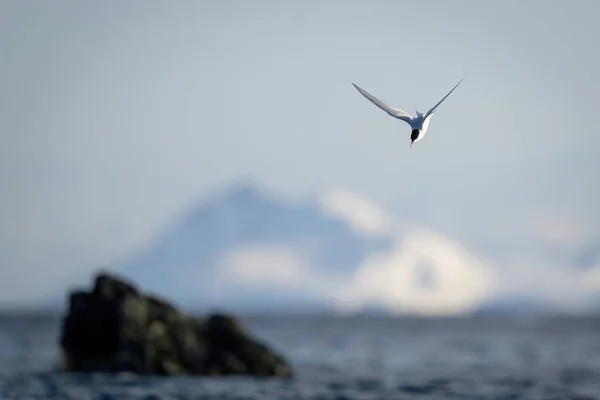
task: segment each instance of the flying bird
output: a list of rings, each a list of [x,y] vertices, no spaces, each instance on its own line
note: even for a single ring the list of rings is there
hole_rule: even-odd
[[[410,138],[411,140],[410,147],[415,143],[422,139],[426,134],[430,123],[430,119],[439,105],[456,89],[465,78],[463,77],[449,93],[445,96],[434,106],[430,110],[423,114],[416,110],[417,117],[414,117],[409,113],[397,108],[391,107],[353,83],[353,85],[361,94],[378,107],[386,112],[393,117],[405,121],[411,126],[412,130]]]

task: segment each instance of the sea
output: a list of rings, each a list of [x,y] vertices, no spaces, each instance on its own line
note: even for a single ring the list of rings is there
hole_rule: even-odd
[[[235,377],[167,377],[61,373],[60,368],[60,315],[14,314],[0,315],[0,399],[91,400],[129,399],[134,400],[217,399],[327,399],[346,400],[357,399],[600,399],[600,318],[509,316],[475,316],[460,318],[433,318],[368,316],[354,317],[314,316],[247,316],[240,319],[252,335],[265,342],[289,360],[297,374],[291,379]]]

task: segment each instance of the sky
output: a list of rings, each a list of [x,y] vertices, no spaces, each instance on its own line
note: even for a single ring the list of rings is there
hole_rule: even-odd
[[[244,181],[256,182],[289,199],[310,198],[335,186],[369,199],[404,220],[420,224],[454,238],[504,268],[541,277],[569,267],[573,256],[588,247],[600,245],[600,123],[594,117],[598,103],[600,58],[598,18],[600,7],[596,1],[561,2],[555,1],[372,1],[283,1],[163,2],[155,0],[88,2],[65,1],[39,2],[8,0],[0,3],[0,167],[0,305],[24,304],[44,296],[58,284],[144,246],[158,230],[191,205],[229,185]],[[465,75],[465,81],[435,112],[427,137],[409,149],[410,127],[374,107],[351,86],[352,81],[387,103],[410,112],[425,111],[447,93]]]

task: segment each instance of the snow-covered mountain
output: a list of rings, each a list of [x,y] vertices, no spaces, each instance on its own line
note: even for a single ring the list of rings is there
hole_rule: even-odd
[[[118,271],[145,289],[175,301],[184,307],[199,309],[219,307],[237,311],[297,311],[382,309],[392,312],[404,312],[424,314],[459,314],[473,309],[493,291],[492,268],[451,239],[419,227],[404,226],[376,206],[354,194],[339,190],[331,190],[309,201],[288,202],[252,185],[237,185],[199,204],[166,229],[143,251],[130,257],[118,266]]]

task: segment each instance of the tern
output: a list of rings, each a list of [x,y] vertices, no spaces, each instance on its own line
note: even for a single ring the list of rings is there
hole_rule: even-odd
[[[411,140],[410,147],[415,143],[421,140],[426,135],[430,123],[430,119],[439,105],[456,89],[465,78],[463,77],[449,93],[445,96],[434,106],[424,114],[415,109],[417,116],[415,117],[405,111],[390,106],[380,100],[353,83],[352,84],[361,94],[378,107],[383,110],[391,116],[406,122],[411,126],[412,130],[410,138]]]

